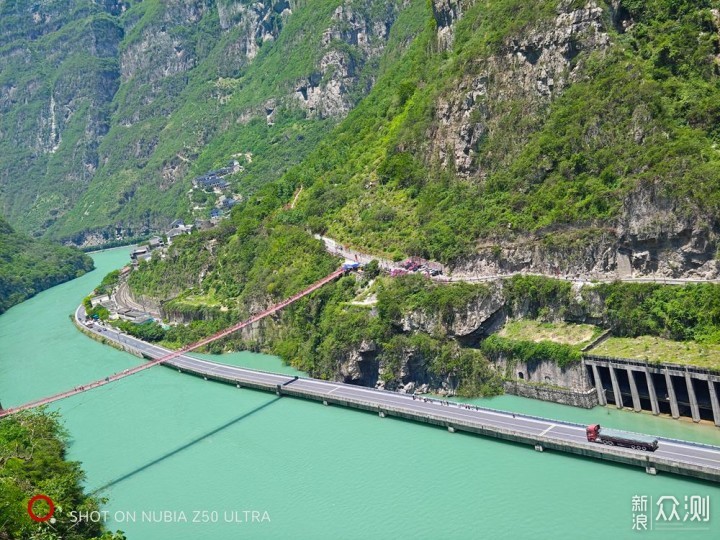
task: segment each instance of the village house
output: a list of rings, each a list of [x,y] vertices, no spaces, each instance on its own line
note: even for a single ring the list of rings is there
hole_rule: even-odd
[[[159,236],[155,236],[149,239],[149,246],[151,250],[159,248],[164,246],[164,242]]]
[[[168,231],[166,234],[168,242],[168,245],[172,245],[173,239],[183,234],[191,234],[193,227],[192,225],[185,225],[182,221],[177,226]]]

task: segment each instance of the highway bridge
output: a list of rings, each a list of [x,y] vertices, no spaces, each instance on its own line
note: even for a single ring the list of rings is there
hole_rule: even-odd
[[[539,451],[552,450],[642,467],[650,474],[665,471],[720,483],[720,447],[659,437],[659,449],[652,453],[591,443],[586,438],[584,425],[512,413],[428,398],[303,377],[296,377],[247,369],[189,357],[188,352],[228,335],[282,309],[342,275],[347,270],[340,268],[297,294],[245,320],[202,340],[175,351],[145,342],[103,325],[86,326],[84,306],[79,306],[74,314],[75,323],[83,332],[150,361],[90,383],[23,405],[0,411],[0,418],[97,388],[160,364],[210,380],[321,402],[326,405],[338,405],[373,412],[381,417],[392,416],[443,427],[451,432],[462,431],[530,445]]]
[[[372,412],[382,417],[393,416],[443,427],[452,432],[462,431],[532,445],[537,451],[553,450],[642,467],[651,474],[662,471],[713,481],[720,482],[720,447],[659,437],[659,449],[653,453],[589,443],[586,438],[585,425],[565,422],[410,395],[303,377],[296,377],[248,369],[195,358],[182,354],[162,363],[182,372],[241,387],[273,392],[279,395],[313,400],[328,405],[338,405]],[[81,305],[76,312],[77,323],[85,331],[106,339],[131,352],[149,359],[166,359],[171,351],[118,332],[114,329],[101,327],[85,328],[83,324],[84,310]]]

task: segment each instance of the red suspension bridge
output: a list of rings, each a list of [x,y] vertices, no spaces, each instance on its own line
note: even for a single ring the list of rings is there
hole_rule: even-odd
[[[55,402],[117,381],[176,358],[196,349],[229,335],[283,309],[289,305],[308,295],[347,272],[347,268],[341,267],[302,291],[241,322],[227,328],[199,341],[195,342],[161,357],[143,364],[106,377],[102,379],[44,398],[17,407],[0,410],[0,418],[6,417],[19,412]]]

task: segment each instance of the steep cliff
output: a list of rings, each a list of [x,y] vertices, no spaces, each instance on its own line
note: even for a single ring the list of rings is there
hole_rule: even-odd
[[[127,237],[161,229],[177,216],[189,216],[191,203],[185,194],[192,178],[240,157],[242,165],[230,182],[234,190],[245,195],[281,174],[302,159],[329,127],[336,123],[371,89],[384,64],[386,43],[392,42],[392,55],[400,55],[421,23],[422,3],[393,0],[270,0],[262,2],[232,1],[148,1],[140,2],[66,2],[12,3],[0,6],[0,31],[4,39],[0,51],[0,203],[11,221],[29,233],[48,235],[78,244],[98,244],[121,235]],[[409,10],[398,31],[392,32],[396,19]]]
[[[110,105],[120,83],[120,71],[117,57],[123,32],[114,15],[121,9],[121,4],[79,1],[70,6],[64,1],[4,2],[0,5],[0,207],[8,219],[29,233],[41,232],[72,206],[91,181],[101,161],[98,149],[101,139],[108,131],[112,113]]]

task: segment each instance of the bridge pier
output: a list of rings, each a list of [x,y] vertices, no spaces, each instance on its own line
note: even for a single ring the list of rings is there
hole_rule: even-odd
[[[667,368],[666,367],[665,372],[666,383],[668,391],[668,397],[670,404],[671,414],[674,419],[678,419],[680,415],[679,414],[679,409],[678,404],[675,393],[673,384],[672,379]]]
[[[609,369],[611,378],[611,380],[616,407],[619,409],[623,409],[623,402],[618,383],[616,374],[615,369],[612,365],[608,365]]]
[[[659,415],[659,405],[655,388],[654,383],[652,379],[652,375],[647,367],[645,367],[645,372],[648,389],[650,397],[652,411],[653,415]]]
[[[715,384],[712,379],[708,379],[709,390],[712,408],[713,414],[714,422],[716,426],[720,427],[720,406],[716,389]]]
[[[591,365],[595,382],[595,386],[597,394],[599,405],[603,406],[607,405],[605,394],[597,365],[593,364]]]
[[[690,373],[686,371],[685,376],[686,383],[691,409],[692,420],[696,423],[700,421],[701,417],[700,416],[698,403],[691,378]]]
[[[641,412],[641,404],[636,382],[634,378],[634,371],[627,367],[626,369],[630,385],[634,412]]]

